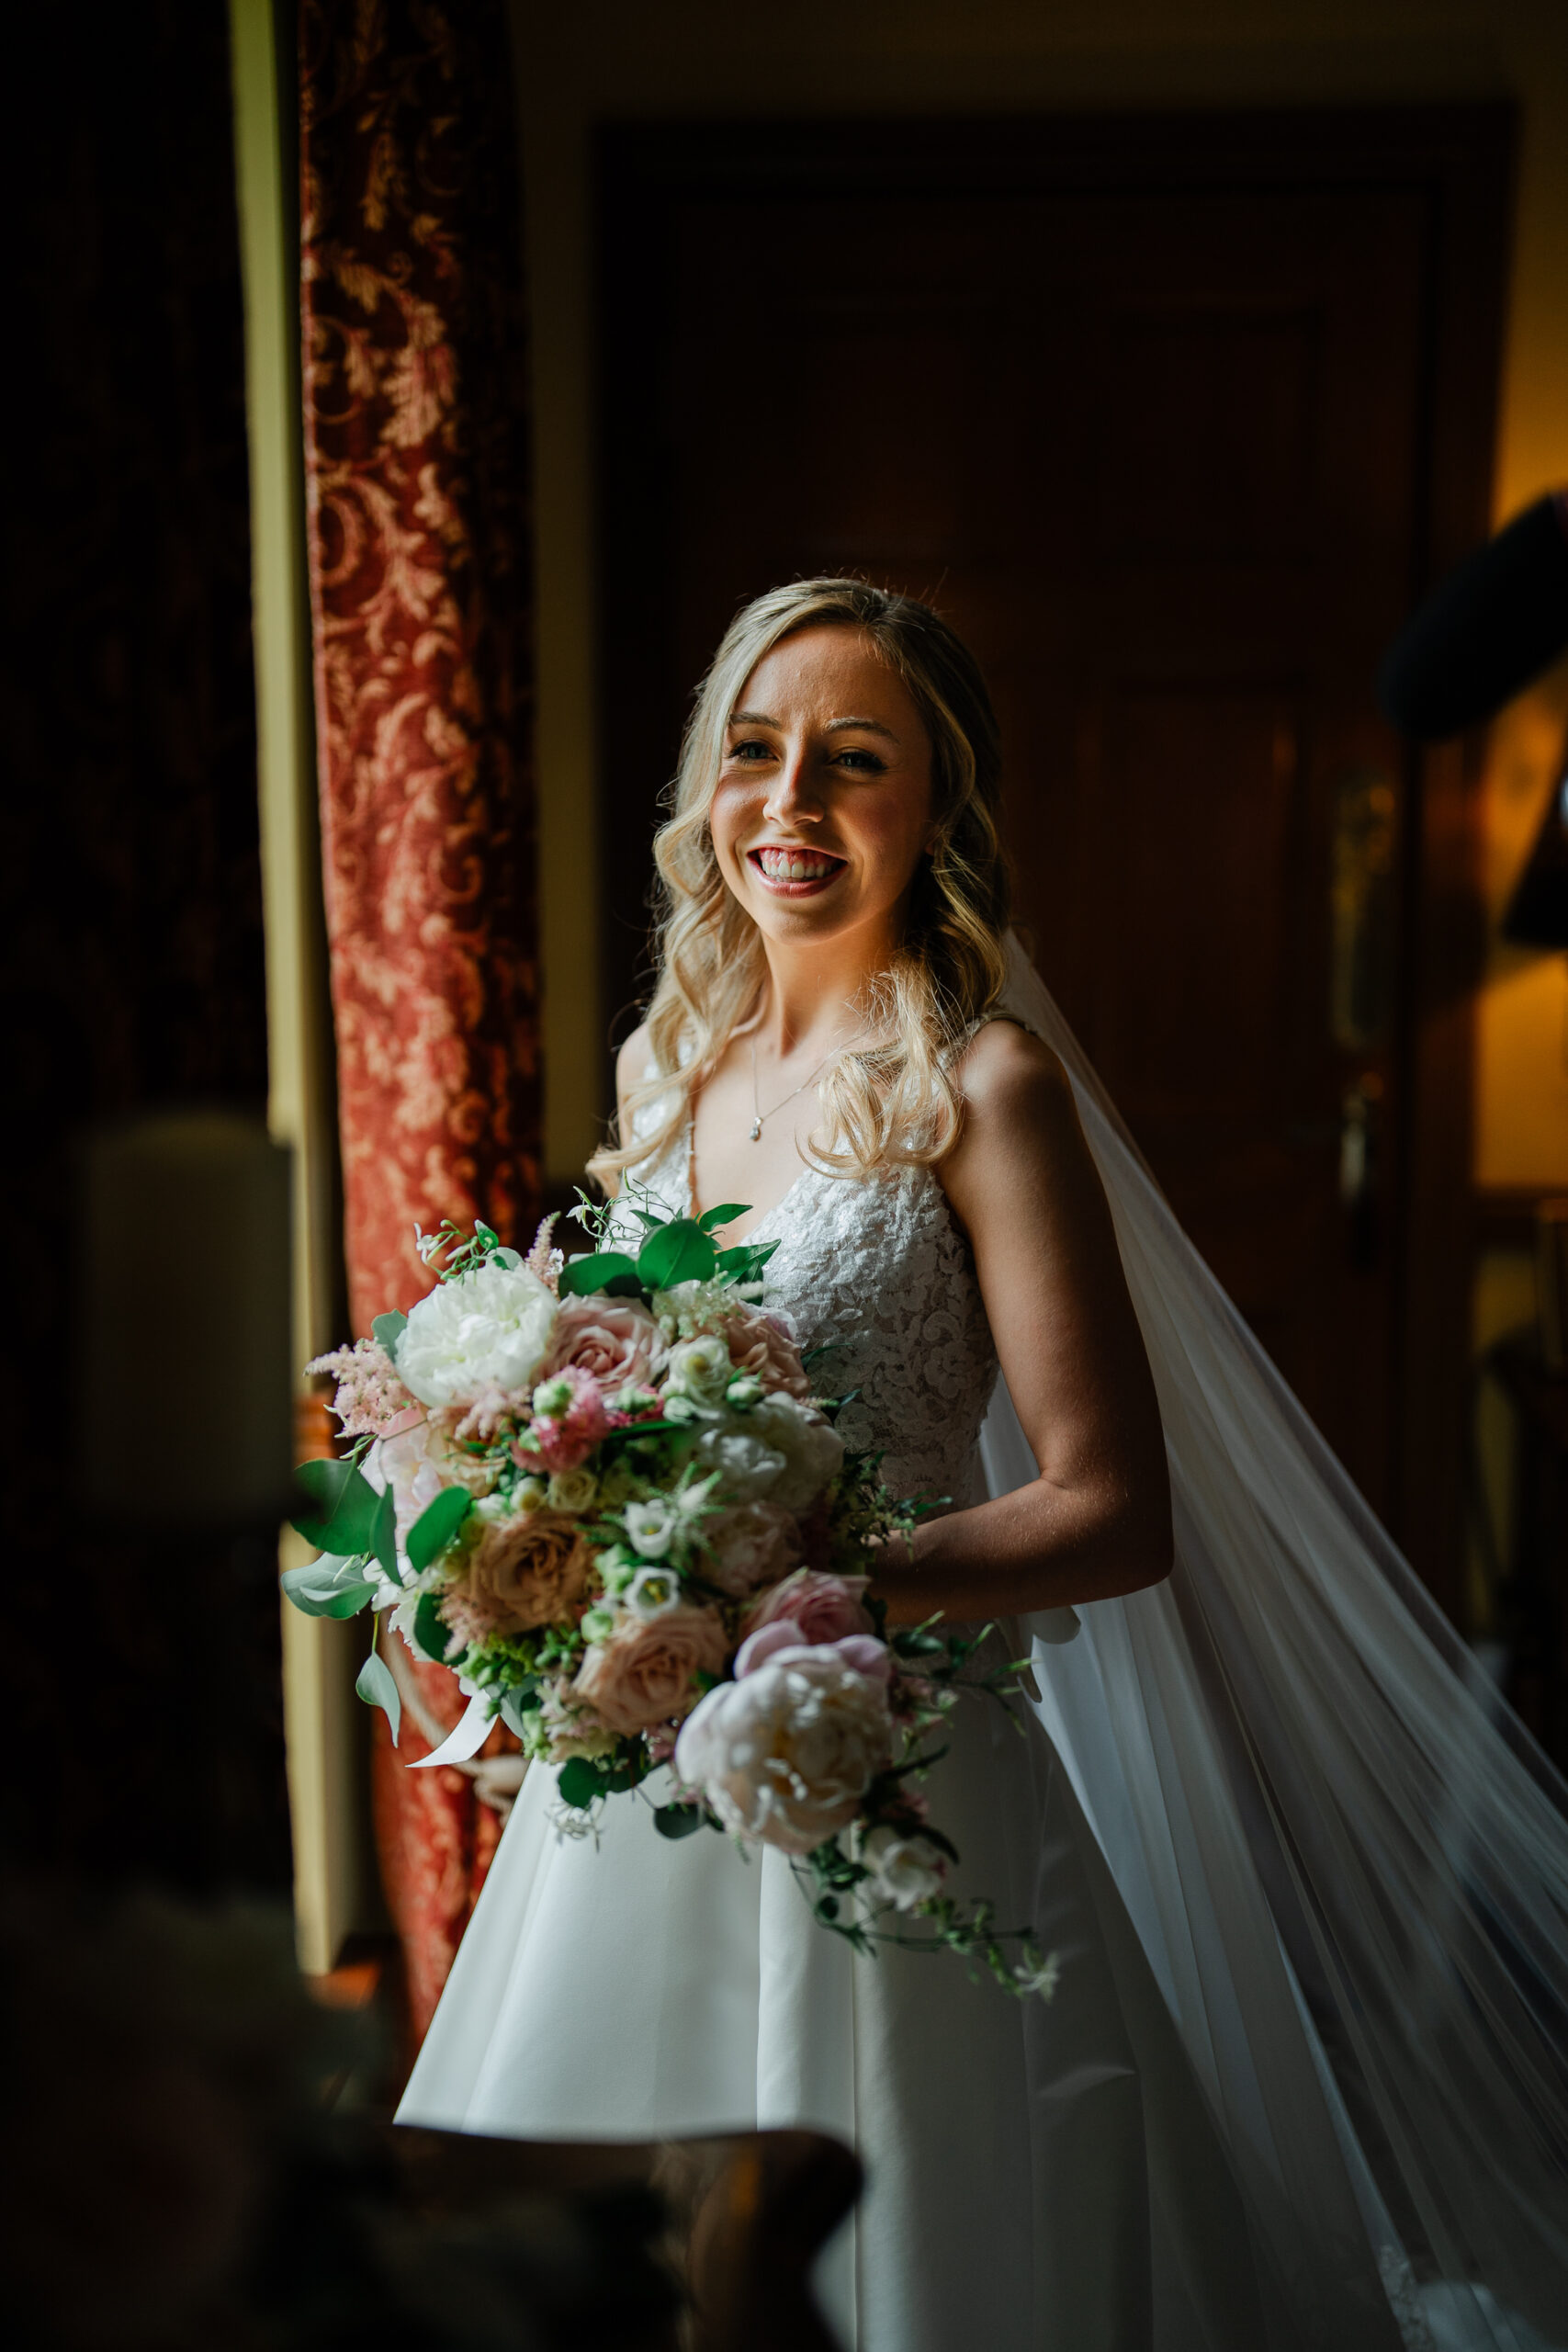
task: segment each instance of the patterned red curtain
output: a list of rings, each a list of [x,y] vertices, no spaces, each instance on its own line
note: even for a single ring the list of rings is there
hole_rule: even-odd
[[[309,537],[326,906],[336,1036],[348,1283],[355,1331],[429,1287],[413,1246],[415,1227],[481,1216],[508,1239],[529,1227],[538,1202],[538,1035],[532,800],[525,345],[513,86],[502,0],[302,0],[299,19],[302,319]],[[466,1774],[403,1769],[429,1747],[409,1716],[400,1756],[379,1743],[375,1775],[378,1839],[388,1897],[404,1941],[415,2035],[425,2028],[495,1843],[497,1818]],[[444,1668],[418,1668],[420,1714],[434,1726],[455,1720],[460,1702]]]

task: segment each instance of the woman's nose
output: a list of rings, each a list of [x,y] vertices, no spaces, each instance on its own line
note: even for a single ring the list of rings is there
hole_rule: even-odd
[[[792,747],[783,757],[762,812],[767,821],[777,823],[808,823],[819,820],[822,813],[821,797],[812,779],[810,763],[805,747]]]

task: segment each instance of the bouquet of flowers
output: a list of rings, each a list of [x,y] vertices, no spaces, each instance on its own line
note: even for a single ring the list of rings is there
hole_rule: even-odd
[[[931,1818],[919,1783],[940,1758],[942,1723],[965,1689],[1009,1705],[1023,1666],[981,1667],[981,1642],[924,1626],[891,1629],[869,1586],[877,1545],[914,1526],[933,1499],[894,1500],[878,1479],[879,1456],[849,1454],[834,1425],[842,1400],[816,1393],[813,1377],[828,1350],[804,1358],[785,1320],[762,1306],[767,1245],[722,1248],[718,1237],[741,1206],[673,1217],[636,1187],[612,1207],[581,1206],[594,1251],[564,1261],[547,1221],[525,1258],[482,1225],[418,1237],[436,1284],[409,1313],[377,1317],[371,1336],[310,1366],[333,1377],[346,1456],[301,1468],[310,1507],[293,1522],[321,1556],[282,1578],[295,1606],[330,1618],[381,1611],[417,1657],[449,1666],[470,1702],[465,1723],[432,1761],[473,1752],[499,1715],[535,1760],[558,1769],[557,1826],[569,1834],[592,1833],[605,1802],[670,1768],[652,1826],[670,1838],[711,1826],[790,1855],[820,1923],[868,1953],[882,1940],[957,1951],[1015,1992],[1050,1994],[1055,1970],[1025,1930],[998,1928],[990,1901],[958,1902],[943,1890],[955,1849]],[[399,1727],[398,1684],[374,1641],[357,1688]]]

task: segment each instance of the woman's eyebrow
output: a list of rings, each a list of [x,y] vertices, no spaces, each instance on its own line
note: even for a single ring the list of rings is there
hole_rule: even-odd
[[[767,727],[781,732],[778,720],[761,713],[750,711],[735,711],[727,724],[730,727],[754,725]]]
[[[830,732],[852,729],[869,731],[879,735],[896,744],[899,739],[891,729],[873,718],[861,717],[846,717],[830,721],[827,731]]]

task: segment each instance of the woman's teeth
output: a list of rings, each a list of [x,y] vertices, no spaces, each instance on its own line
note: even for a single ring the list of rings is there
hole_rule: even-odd
[[[790,850],[765,848],[753,853],[755,860],[767,878],[776,881],[802,881],[825,879],[841,865],[842,860]]]

